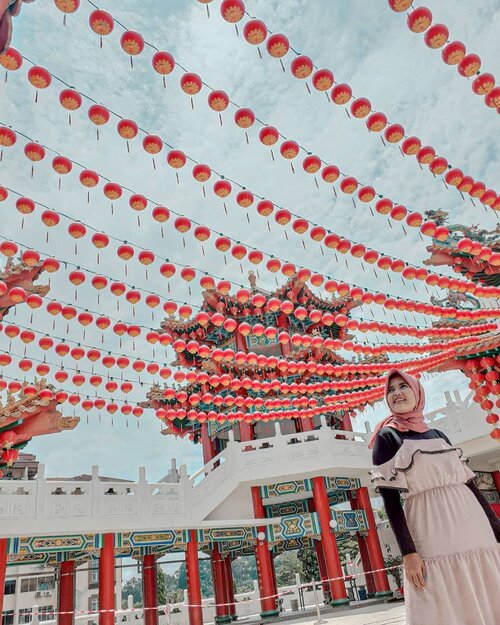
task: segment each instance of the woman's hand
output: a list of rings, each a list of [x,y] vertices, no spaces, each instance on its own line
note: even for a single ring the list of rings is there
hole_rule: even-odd
[[[426,585],[425,578],[426,573],[424,561],[418,553],[411,553],[403,556],[403,564],[407,579],[410,581],[417,590],[423,590]]]

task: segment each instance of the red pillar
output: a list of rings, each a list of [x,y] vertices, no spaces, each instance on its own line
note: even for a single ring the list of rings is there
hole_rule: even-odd
[[[368,533],[366,541],[370,562],[373,569],[381,569],[385,568],[382,551],[379,540],[368,490],[365,486],[356,490],[356,496],[358,504],[358,508],[364,510],[366,514],[368,525]],[[384,596],[392,595],[386,571],[384,570],[373,573],[376,591],[375,596],[379,597]]]
[[[231,556],[229,555],[224,559],[225,569],[226,600],[229,605],[229,614],[232,620],[237,620],[235,601],[234,588],[234,583],[232,571]]]
[[[325,605],[331,598],[329,585],[327,581],[328,577],[324,555],[322,549],[322,543],[318,540],[314,540],[314,544],[320,577],[320,579],[322,582],[322,588],[324,599]]]
[[[229,607],[226,596],[225,581],[225,566],[224,561],[221,556],[217,545],[215,545],[211,554],[212,572],[214,592],[214,596],[216,605],[216,615],[215,619],[217,624],[222,624],[231,622],[231,617],[229,613]]]
[[[148,554],[143,557],[142,579],[143,585],[144,609],[144,621],[145,625],[158,625],[157,602],[157,587],[156,564],[156,558],[155,554]]]
[[[201,424],[201,437],[203,456],[204,464],[206,464],[216,455],[215,450],[214,444],[209,435],[207,422],[206,423]]]
[[[99,625],[114,625],[115,613],[115,580],[114,557],[114,533],[105,533],[103,536],[103,545],[100,551],[99,562]]]
[[[254,438],[254,432],[253,425],[243,420],[239,422],[240,436],[241,441],[252,441]]]
[[[186,547],[186,569],[189,619],[189,625],[203,625],[203,619],[201,590],[199,570],[198,553],[198,549],[195,530],[189,530],[189,541]]]
[[[279,615],[279,611],[277,607],[276,594],[273,571],[273,565],[269,551],[267,539],[261,540],[257,537],[255,551],[259,589],[261,600],[261,617],[265,618]],[[251,489],[255,518],[265,518],[265,513],[260,494],[259,487],[253,486]],[[265,526],[260,526],[256,529],[259,534],[265,534]]]
[[[343,574],[335,536],[330,526],[331,514],[326,488],[323,477],[313,477],[313,493],[314,503],[319,519],[321,529],[322,545],[328,575],[331,594],[332,595],[331,604],[334,605],[348,604],[349,600],[343,579],[332,579],[335,578],[342,578]]]
[[[492,474],[496,488],[497,491],[500,496],[500,471],[498,470],[495,471],[493,471]]]
[[[359,550],[366,582],[367,592],[368,597],[374,597],[376,592],[375,581],[372,573],[366,572],[373,570],[369,554],[365,537],[358,532],[357,534],[357,538]],[[354,497],[352,493],[348,491],[348,497],[351,505],[351,509],[355,510],[359,509],[358,502]]]
[[[4,590],[6,573],[7,559],[7,538],[0,538],[0,616],[2,613],[3,608]]]
[[[58,600],[58,625],[73,625],[74,621],[75,599],[75,560],[68,560],[61,563],[59,577]]]

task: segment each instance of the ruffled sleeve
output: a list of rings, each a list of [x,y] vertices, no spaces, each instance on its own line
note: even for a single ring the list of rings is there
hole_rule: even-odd
[[[469,463],[469,459],[463,456],[461,458],[462,465],[465,475],[465,482],[469,482],[477,478],[477,475],[472,471],[468,465]]]
[[[393,459],[381,465],[374,466],[372,470],[369,472],[371,481],[374,486],[375,492],[380,493],[380,487],[387,488],[397,489],[404,492],[408,492],[408,486],[405,474],[403,470],[396,468]]]

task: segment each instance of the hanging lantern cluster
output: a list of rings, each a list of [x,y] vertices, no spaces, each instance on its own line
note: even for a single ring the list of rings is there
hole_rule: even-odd
[[[467,53],[465,45],[460,41],[455,40],[450,41],[450,34],[448,28],[443,24],[437,23],[433,24],[432,12],[426,7],[418,7],[408,12],[407,23],[408,27],[412,32],[424,35],[424,42],[430,49],[442,49],[441,56],[444,63],[451,66],[456,66],[459,75],[466,78],[475,77],[472,83],[472,90],[477,95],[484,96],[485,105],[500,112],[500,87],[495,87],[495,77],[489,73],[480,73],[482,63],[480,57],[474,53]],[[398,3],[389,0],[389,4],[393,10],[399,12],[406,11],[408,7],[404,9],[399,8]]]
[[[500,369],[500,355],[494,354],[478,358],[468,358],[465,362],[464,372],[470,379],[469,387],[474,391],[474,400],[480,404],[481,408],[487,412],[486,421],[492,428],[489,435],[495,440],[500,440],[499,416],[493,410],[500,407],[500,383],[499,379]],[[490,397],[497,398],[493,401]]]

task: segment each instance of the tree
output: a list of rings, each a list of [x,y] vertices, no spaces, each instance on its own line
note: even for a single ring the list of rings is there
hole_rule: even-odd
[[[296,578],[296,573],[301,573],[301,564],[296,551],[286,551],[279,555],[275,560],[275,564],[276,578],[278,586],[289,586],[295,584]]]
[[[128,596],[132,595],[133,599],[133,603],[134,607],[142,607],[142,583],[140,579],[135,577],[133,577],[126,581],[122,588],[122,607],[125,608],[127,607]]]
[[[157,591],[157,604],[162,605],[166,603],[166,584],[165,575],[160,565],[157,565],[156,569]]]
[[[297,554],[298,559],[301,564],[301,580],[304,582],[308,582],[320,579],[320,574],[315,549],[310,547],[302,547]]]

